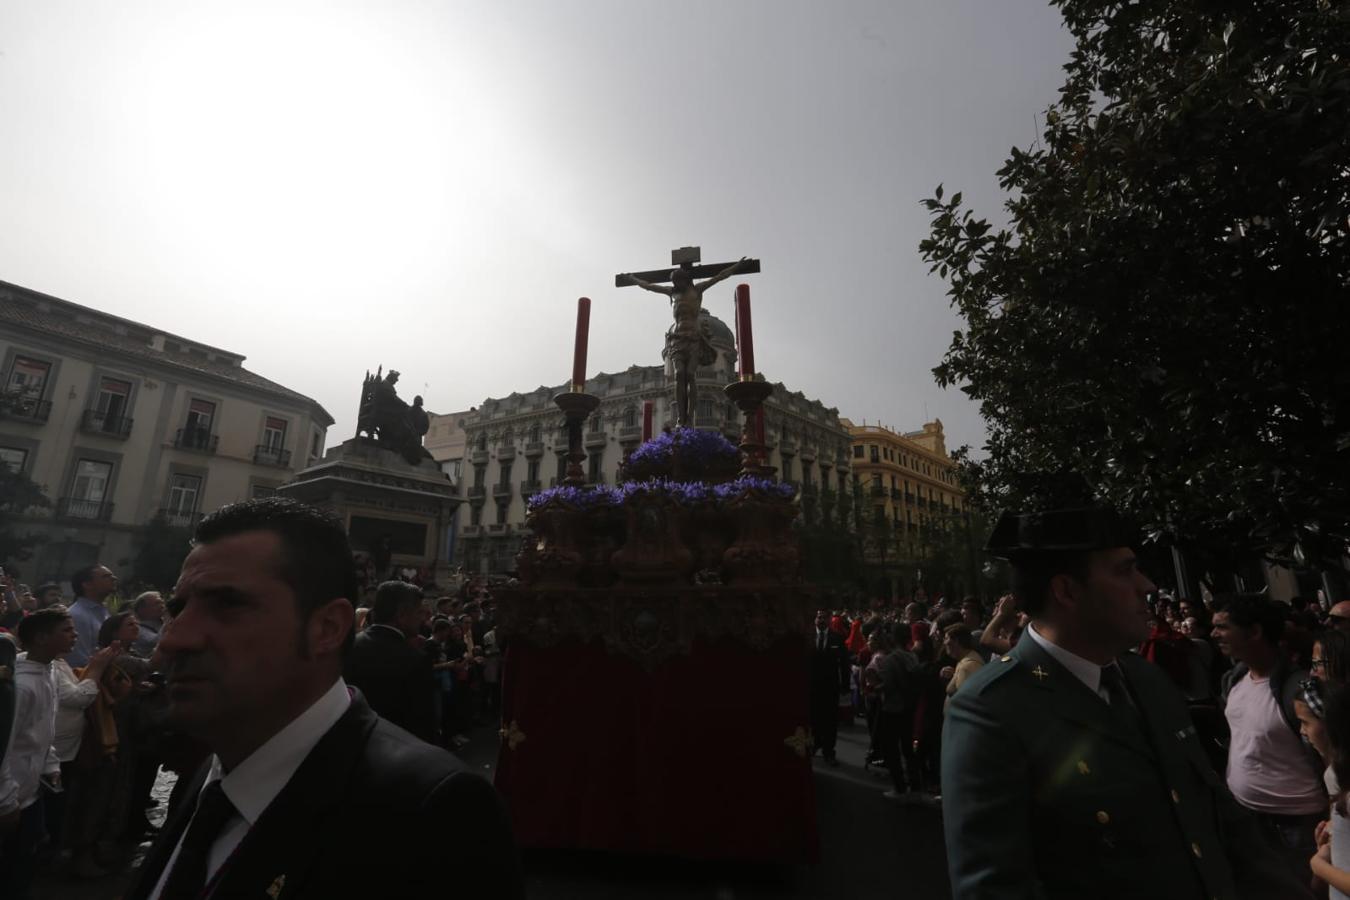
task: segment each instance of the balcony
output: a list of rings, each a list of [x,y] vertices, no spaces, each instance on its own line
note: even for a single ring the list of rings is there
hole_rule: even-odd
[[[486,526],[487,534],[494,536],[503,536],[509,533],[509,523],[493,523]]]
[[[481,485],[469,486],[467,495],[470,502],[480,504],[484,502],[486,495],[486,487]]]
[[[642,426],[638,425],[624,426],[619,428],[618,437],[621,442],[635,442],[641,440],[642,430]]]
[[[88,409],[83,412],[80,429],[86,433],[105,436],[120,439],[126,439],[129,435],[133,422],[131,418],[116,416],[109,416],[105,413],[94,409]]]
[[[266,445],[256,445],[253,460],[254,464],[285,468],[289,468],[291,459],[291,451]]]
[[[536,441],[532,442],[527,442],[524,446],[523,452],[526,457],[538,457],[543,455],[544,451],[544,443],[541,441]]]
[[[206,429],[190,429],[186,428],[177,430],[174,443],[176,448],[209,454],[214,454],[217,449],[219,437]]]
[[[885,496],[885,488],[881,485],[874,485],[869,486],[869,496],[876,498],[880,498]]]
[[[485,449],[475,449],[470,454],[470,461],[472,465],[485,465],[489,459],[489,452]]]
[[[461,534],[466,538],[473,538],[481,536],[484,531],[484,527],[480,524],[471,524],[463,527]]]
[[[699,428],[721,429],[722,421],[721,417],[716,415],[709,416],[705,415],[696,415],[694,418],[694,427]]]
[[[87,521],[106,522],[111,519],[113,504],[109,502],[97,500],[90,500],[68,497],[63,497],[58,500],[56,514],[58,518]]]
[[[505,445],[497,448],[497,459],[504,462],[515,459],[516,454],[515,445]]]
[[[176,509],[162,508],[157,512],[171,527],[191,529],[195,528],[201,517],[201,513],[193,511],[185,511]]]
[[[606,483],[606,475],[602,472],[600,473],[596,473],[592,476],[588,476],[586,483],[594,485],[602,485]]]
[[[902,492],[900,489],[892,487],[890,490],[890,495],[891,499],[896,500],[900,500],[902,496]]]
[[[905,503],[908,505],[914,505],[916,499],[914,494],[910,492],[905,492],[904,497]]]
[[[542,482],[539,480],[525,480],[520,483],[520,492],[523,497],[528,497],[542,490]]]
[[[584,446],[588,448],[603,447],[608,443],[608,433],[602,430],[598,431],[587,432],[584,437]]]
[[[0,397],[0,417],[9,420],[39,424],[46,423],[49,419],[53,403],[49,401],[16,397]]]
[[[499,499],[508,498],[512,495],[512,486],[511,482],[501,483],[500,482],[493,485],[493,493],[494,497]]]

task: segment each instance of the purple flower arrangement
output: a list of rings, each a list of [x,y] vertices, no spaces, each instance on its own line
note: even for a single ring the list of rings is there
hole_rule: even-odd
[[[659,478],[654,478],[641,481],[631,481],[623,483],[619,488],[624,499],[652,496],[667,496],[680,505],[691,505],[711,499],[714,493],[709,485],[700,481],[682,482]]]
[[[739,450],[720,433],[685,427],[680,427],[660,434],[636,448],[627,459],[626,468],[635,472],[655,472],[670,469],[678,455],[681,470],[688,474],[698,474],[739,463]]]
[[[606,486],[584,486],[560,485],[540,491],[529,498],[527,505],[529,510],[534,510],[554,501],[585,510],[619,505],[624,498],[619,489]]]
[[[772,498],[790,501],[796,494],[795,487],[767,478],[752,476],[744,476],[728,483],[713,485],[700,481],[678,481],[662,478],[626,482],[617,487],[599,486],[580,487],[565,485],[549,488],[531,496],[527,507],[533,511],[555,501],[583,510],[619,506],[631,499],[655,496],[666,496],[682,507],[709,501],[728,501],[747,493],[756,493]]]
[[[717,499],[725,501],[739,496],[744,493],[754,492],[781,499],[790,500],[795,496],[796,490],[792,485],[757,476],[746,475],[727,483],[714,486],[713,491]]]

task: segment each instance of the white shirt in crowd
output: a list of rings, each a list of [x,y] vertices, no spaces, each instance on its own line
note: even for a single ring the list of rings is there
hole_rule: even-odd
[[[1249,673],[1233,686],[1227,698],[1225,713],[1232,734],[1227,769],[1228,785],[1235,798],[1246,807],[1261,812],[1288,815],[1327,813],[1327,800],[1323,784],[1319,781],[1299,738],[1285,721],[1267,678],[1256,679]]]
[[[345,683],[340,677],[329,690],[307,709],[229,772],[225,773],[218,757],[213,756],[203,789],[217,780],[238,813],[224,825],[209,852],[206,877],[209,882],[291,778],[313,748],[347,711],[352,699]],[[177,859],[180,846],[176,847],[148,900],[157,900]]]
[[[33,662],[20,653],[15,666],[15,680],[16,708],[9,751],[0,767],[0,817],[19,809],[25,809],[39,798],[41,776],[59,774],[59,764],[53,745],[57,696],[54,674],[51,664]]]
[[[57,706],[55,728],[54,746],[59,762],[72,762],[77,757],[85,727],[85,710],[96,701],[99,691],[98,681],[94,679],[79,680],[65,659],[56,659],[52,665],[57,691]]]

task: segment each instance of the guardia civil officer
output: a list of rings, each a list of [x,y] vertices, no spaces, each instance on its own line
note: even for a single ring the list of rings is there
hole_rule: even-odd
[[[1253,826],[1211,767],[1181,695],[1158,668],[1129,651],[1148,636],[1146,594],[1154,589],[1130,548],[1138,536],[1109,510],[1077,509],[1026,515],[1004,514],[995,527],[987,549],[1012,563],[1015,593],[1032,622],[1015,647],[970,677],[951,700],[942,741],[942,797],[951,884],[955,900],[1002,898],[1277,898],[1301,896],[1307,886],[1293,883],[1262,846]]]

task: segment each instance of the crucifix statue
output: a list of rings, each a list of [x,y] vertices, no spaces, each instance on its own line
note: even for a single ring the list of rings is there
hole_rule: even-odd
[[[666,351],[673,362],[676,381],[676,421],[678,426],[692,426],[696,397],[696,373],[698,366],[710,364],[715,358],[711,345],[700,324],[703,294],[711,286],[735,274],[751,274],[760,272],[759,261],[745,258],[730,264],[696,265],[700,259],[700,248],[685,247],[672,251],[672,264],[678,267],[673,270],[618,274],[615,278],[616,287],[635,285],[643,289],[668,296],[672,304],[674,323],[666,334]],[[701,282],[696,282],[696,278],[706,278]]]

